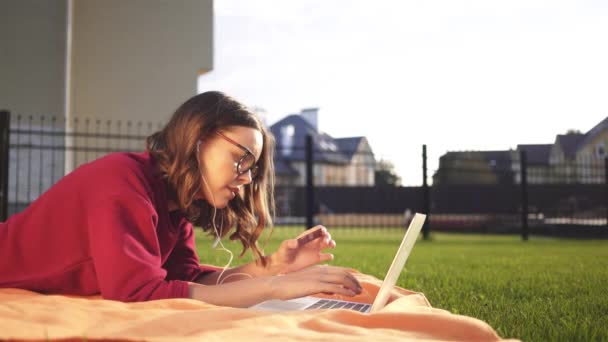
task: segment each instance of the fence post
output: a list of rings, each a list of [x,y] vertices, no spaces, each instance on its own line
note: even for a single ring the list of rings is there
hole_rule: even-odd
[[[307,135],[306,138],[306,225],[305,229],[311,229],[314,225],[314,205],[315,201],[314,198],[313,167],[314,163],[313,158],[313,139],[311,135]]]
[[[8,217],[8,189],[9,167],[9,139],[10,117],[10,112],[5,110],[0,110],[0,222],[6,221]]]
[[[422,230],[423,232],[423,236],[424,240],[428,240],[430,232],[430,215],[431,217],[430,208],[430,198],[429,189],[427,181],[427,153],[426,144],[423,144],[423,149],[422,153],[423,161],[423,192],[424,212],[427,216]]]
[[[527,155],[524,149],[520,150],[521,184],[521,212],[522,234],[522,239],[527,242],[529,233],[528,228],[528,197],[527,174]]]

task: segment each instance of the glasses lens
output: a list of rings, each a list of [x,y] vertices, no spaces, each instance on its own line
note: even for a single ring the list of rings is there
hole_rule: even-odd
[[[239,174],[243,174],[247,172],[254,167],[255,161],[255,159],[253,155],[249,153],[247,153],[240,161],[238,165],[238,172]]]

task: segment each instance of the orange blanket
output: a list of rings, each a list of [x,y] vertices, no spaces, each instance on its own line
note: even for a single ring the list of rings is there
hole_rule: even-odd
[[[377,313],[363,314],[348,310],[319,310],[276,313],[216,306],[188,299],[171,299],[137,303],[124,303],[97,298],[54,295],[45,295],[18,289],[0,289],[0,340],[39,340],[44,341],[57,339],[79,341],[108,340],[185,341],[216,340],[275,341],[318,341],[405,340],[496,341],[501,339],[489,325],[475,318],[452,314],[444,310],[432,308],[424,295],[396,287],[387,306]],[[355,272],[364,289],[363,293],[353,299],[371,303],[381,283],[377,278]]]

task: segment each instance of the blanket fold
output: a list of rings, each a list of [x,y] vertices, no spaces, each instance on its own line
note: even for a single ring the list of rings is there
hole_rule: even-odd
[[[0,289],[0,339],[11,340],[70,340],[161,341],[239,340],[254,341],[359,341],[367,338],[386,341],[422,340],[431,341],[502,341],[493,328],[483,321],[470,317],[452,314],[445,310],[433,308],[423,294],[395,287],[388,304],[377,313],[365,314],[343,309],[284,312],[278,313],[216,306],[206,303],[188,299],[168,299],[134,303],[128,303],[106,300],[99,297],[84,297],[57,295],[45,295],[18,289]],[[373,276],[354,272],[363,287],[362,293],[354,298],[344,298],[334,295],[319,295],[320,297],[345,299],[368,303],[372,302],[382,282]]]

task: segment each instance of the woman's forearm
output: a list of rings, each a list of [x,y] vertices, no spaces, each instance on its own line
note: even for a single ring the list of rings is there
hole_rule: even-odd
[[[272,277],[258,277],[250,279],[211,286],[194,283],[189,283],[189,298],[199,300],[208,303],[221,306],[239,307],[243,308],[248,307],[266,300],[272,299],[272,286],[271,281]]]
[[[207,285],[223,284],[246,279],[267,276],[272,276],[277,274],[281,271],[274,266],[272,260],[272,255],[267,257],[267,264],[265,267],[260,263],[253,262],[232,268],[226,269],[222,275],[220,271],[206,273],[195,280],[196,283]],[[218,282],[219,275],[221,274],[221,278]]]

